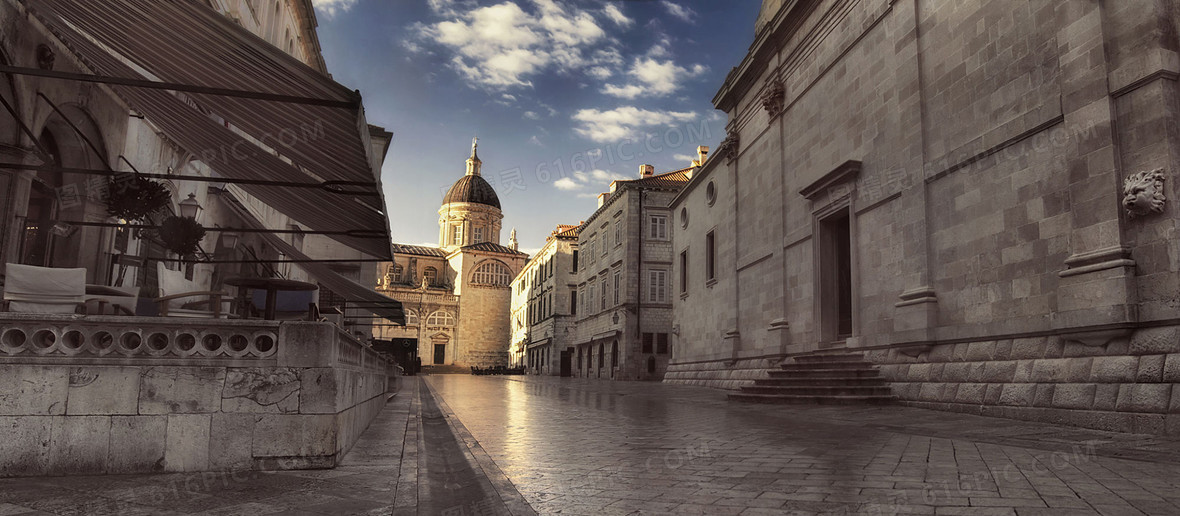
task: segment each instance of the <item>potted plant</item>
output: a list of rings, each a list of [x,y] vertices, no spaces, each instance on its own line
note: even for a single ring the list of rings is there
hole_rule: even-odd
[[[162,184],[133,173],[122,173],[108,178],[107,210],[109,214],[115,218],[131,221],[145,221],[148,215],[168,206],[171,202],[171,192]]]
[[[199,245],[207,231],[192,217],[170,216],[161,223],[158,232],[158,236],[167,249],[181,256],[194,255],[200,249]]]

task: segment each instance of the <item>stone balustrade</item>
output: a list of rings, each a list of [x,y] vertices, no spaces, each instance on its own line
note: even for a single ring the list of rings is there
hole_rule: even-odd
[[[0,476],[95,474],[319,468],[334,466],[387,402],[392,366],[380,355],[330,323],[12,314],[0,313],[0,425],[8,436],[0,442]]]

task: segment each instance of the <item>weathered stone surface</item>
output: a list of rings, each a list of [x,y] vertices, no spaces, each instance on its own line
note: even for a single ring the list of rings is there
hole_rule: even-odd
[[[300,375],[301,391],[299,412],[305,414],[336,414],[337,384],[337,374],[335,370],[328,368],[311,368],[301,370]]]
[[[944,364],[942,380],[948,382],[966,382],[970,369],[970,364],[963,362],[953,362]]]
[[[54,417],[46,416],[0,416],[0,431],[4,436],[0,441],[0,471],[16,476],[46,475],[49,471],[51,442]]]
[[[1039,407],[1048,407],[1052,406],[1053,398],[1056,386],[1055,384],[1037,384],[1034,396],[1033,405]]]
[[[168,416],[165,458],[165,470],[174,472],[203,471],[208,469],[209,463],[210,435],[210,415],[202,414],[177,414]]]
[[[299,411],[300,386],[299,375],[296,370],[284,368],[250,368],[246,369],[229,369],[226,375],[225,386],[222,392],[222,400],[221,411],[228,413],[294,413]]]
[[[957,393],[953,401],[958,403],[979,404],[983,403],[985,393],[987,388],[987,384],[977,383],[964,383],[958,385]]]
[[[260,416],[255,426],[252,453],[255,458],[327,455],[334,455],[336,447],[336,415],[274,415],[268,414]]]
[[[1099,383],[1126,383],[1133,382],[1138,368],[1138,357],[1132,356],[1109,356],[1105,357],[1094,357],[1091,374],[1091,381]]]
[[[69,378],[67,368],[25,365],[0,366],[0,414],[11,415],[59,415],[65,413]]]
[[[209,413],[221,411],[222,391],[226,374],[225,369],[208,368],[158,367],[147,370],[143,375],[139,399],[139,414],[166,414]]]
[[[1010,339],[1004,339],[996,342],[995,352],[992,360],[1001,361],[1010,359],[1013,341]]]
[[[1011,359],[1038,359],[1044,357],[1045,349],[1045,338],[1019,338],[1013,340],[1010,355]]]
[[[114,474],[160,472],[164,471],[165,450],[168,426],[168,416],[115,416],[111,418],[111,427],[108,472]]]
[[[999,404],[1003,389],[1003,384],[988,384],[986,388],[984,403],[986,405],[995,405]]]
[[[1063,382],[1068,375],[1071,359],[1062,359],[1041,359],[1034,362],[1032,373],[1032,381],[1037,382]]]
[[[255,466],[252,455],[254,428],[258,416],[251,414],[212,414],[211,419],[209,461],[209,468],[216,471],[233,471],[249,469]]]
[[[1135,331],[1130,340],[1130,353],[1135,354],[1170,353],[1180,353],[1180,328],[1174,327],[1158,327],[1156,328],[1146,328]]]
[[[1015,375],[1016,368],[1018,363],[1014,361],[1002,361],[998,362],[989,362],[985,364],[983,375],[983,381],[993,383],[1005,383],[1012,382]]]
[[[136,415],[138,410],[140,380],[140,368],[124,367],[78,367],[70,369],[67,407],[67,415]]]
[[[110,416],[71,416],[54,418],[51,439],[50,472],[56,474],[99,474],[105,472],[109,449],[111,422]]]
[[[1116,410],[1123,412],[1142,412],[1163,413],[1168,410],[1172,385],[1164,384],[1125,384],[1120,387]]]
[[[1002,391],[999,403],[1002,405],[1015,406],[1028,406],[1032,404],[1036,386],[1037,384],[1025,383],[1019,384],[1010,384],[1004,385]]]
[[[1165,364],[1162,381],[1169,383],[1176,383],[1180,382],[1180,354],[1168,354],[1165,359]]]
[[[1120,388],[1120,384],[1097,384],[1094,398],[1093,409],[1098,410],[1111,411],[1115,410]]]
[[[1015,383],[1024,383],[1032,381],[1032,373],[1035,360],[1030,359],[1028,360],[1022,360],[1017,363],[1017,367],[1012,382]]]
[[[1139,362],[1138,369],[1135,381],[1141,383],[1162,382],[1165,359],[1165,355],[1146,355],[1139,357]]]
[[[985,381],[985,371],[986,363],[982,362],[974,362],[970,364],[967,381],[970,382],[980,382]]]
[[[968,361],[989,361],[993,359],[995,352],[996,343],[992,340],[987,342],[977,342],[969,343],[968,346],[965,359]]]
[[[1063,381],[1077,383],[1089,381],[1092,369],[1093,358],[1087,357],[1083,358],[1072,358],[1069,363],[1067,375]]]
[[[1053,397],[1053,406],[1062,408],[1079,409],[1091,409],[1094,403],[1095,394],[1097,389],[1097,384],[1060,384],[1055,386]]]

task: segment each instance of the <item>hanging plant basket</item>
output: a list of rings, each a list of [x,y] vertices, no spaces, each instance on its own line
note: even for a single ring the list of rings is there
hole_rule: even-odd
[[[158,231],[159,236],[167,249],[181,256],[186,256],[194,254],[199,250],[199,245],[206,233],[205,229],[191,217],[185,217],[171,216],[163,221]]]
[[[143,177],[137,174],[126,173],[113,176],[108,179],[108,193],[107,200],[108,212],[111,216],[129,221],[145,221],[147,216],[169,206],[171,202],[171,193],[163,184]]]

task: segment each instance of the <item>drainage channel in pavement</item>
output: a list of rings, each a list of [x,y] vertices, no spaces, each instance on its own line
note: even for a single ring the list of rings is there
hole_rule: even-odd
[[[470,434],[441,398],[437,397],[427,382],[422,381],[419,386],[417,456],[417,514],[462,515],[480,515],[533,516],[537,514]]]

